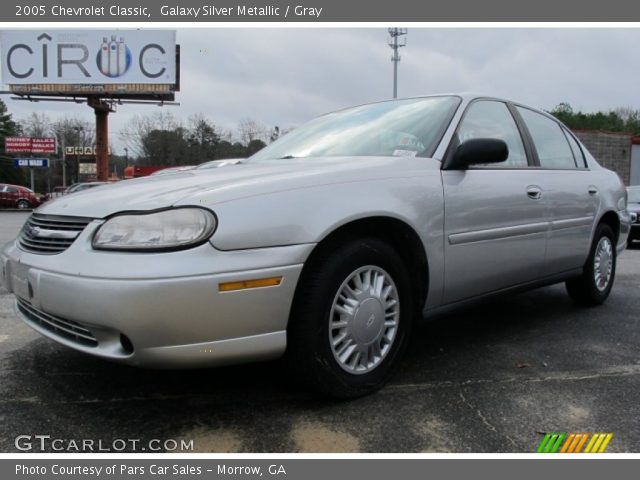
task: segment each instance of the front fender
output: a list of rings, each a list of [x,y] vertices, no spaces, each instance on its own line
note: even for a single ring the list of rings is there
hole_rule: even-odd
[[[439,299],[442,286],[444,266],[443,255],[443,237],[444,207],[440,171],[431,169],[417,176],[349,182],[315,186],[276,192],[234,200],[211,206],[218,218],[219,225],[210,242],[219,250],[252,249],[286,245],[318,243],[338,228],[353,221],[370,217],[390,217],[404,222],[416,232],[424,245],[429,263],[430,302]]]

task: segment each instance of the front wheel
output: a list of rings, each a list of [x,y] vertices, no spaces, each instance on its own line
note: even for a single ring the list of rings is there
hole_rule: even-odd
[[[20,209],[28,209],[30,206],[29,202],[26,200],[19,200],[17,203],[17,208]]]
[[[402,259],[392,247],[377,239],[357,239],[344,243],[312,260],[305,271],[296,295],[288,330],[288,354],[296,373],[303,376],[323,392],[339,398],[353,398],[370,393],[381,387],[391,375],[406,346],[413,319],[414,308],[409,276]]]
[[[582,305],[593,306],[602,304],[608,297],[614,282],[616,267],[616,257],[615,236],[610,226],[606,224],[600,224],[596,230],[592,246],[581,276],[566,282],[567,292],[574,301]]]

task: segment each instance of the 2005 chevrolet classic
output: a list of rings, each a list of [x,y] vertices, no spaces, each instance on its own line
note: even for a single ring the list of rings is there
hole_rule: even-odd
[[[580,305],[598,305],[608,297],[614,281],[617,254],[624,248],[630,227],[625,190],[617,175],[601,167],[567,128],[545,113],[505,100],[466,94],[403,99],[360,106],[322,116],[290,133],[248,159],[219,169],[191,170],[171,175],[127,181],[60,198],[44,205],[31,215],[16,241],[7,245],[1,255],[3,282],[15,294],[18,311],[26,323],[45,336],[83,352],[135,365],[161,367],[192,367],[275,358],[287,354],[303,376],[331,395],[353,398],[381,387],[398,363],[416,318],[493,294],[564,282],[571,297]]]

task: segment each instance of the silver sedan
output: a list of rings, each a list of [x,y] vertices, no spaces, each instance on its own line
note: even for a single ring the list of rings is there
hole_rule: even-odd
[[[117,183],[49,202],[34,212],[15,241],[7,245],[0,256],[3,282],[15,296],[21,319],[38,332],[72,348],[110,360],[141,366],[183,368],[268,359],[286,355],[295,371],[325,392],[340,397],[360,396],[381,387],[398,364],[416,319],[488,296],[562,282],[578,305],[598,305],[605,301],[614,283],[617,254],[625,247],[630,227],[624,188],[616,174],[601,167],[567,127],[545,113],[510,101],[467,94],[414,98],[364,105],[324,115],[289,133],[250,158],[216,169],[193,170]]]

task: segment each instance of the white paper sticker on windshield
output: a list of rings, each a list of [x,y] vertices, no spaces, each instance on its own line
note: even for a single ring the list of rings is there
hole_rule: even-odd
[[[398,156],[415,157],[417,153],[418,152],[411,150],[407,150],[397,149],[393,151],[393,156]]]

